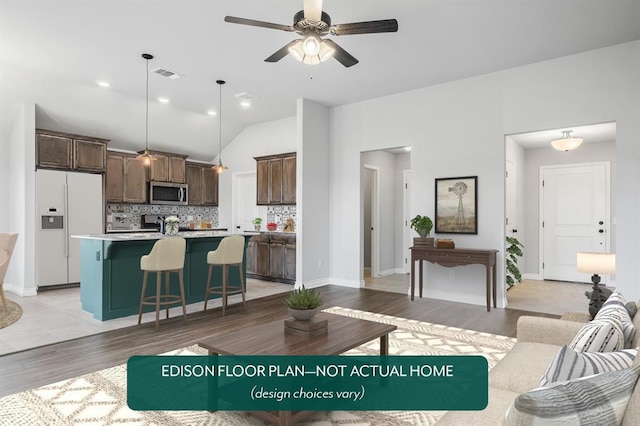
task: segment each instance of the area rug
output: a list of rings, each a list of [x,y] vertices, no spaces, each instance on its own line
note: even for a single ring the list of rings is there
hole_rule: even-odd
[[[6,298],[7,310],[5,310],[0,301],[0,329],[4,328],[14,323],[20,319],[23,312],[21,307],[16,303]]]
[[[264,421],[244,412],[166,411],[132,411],[126,405],[126,364],[8,396],[0,399],[0,425],[160,425],[173,426],[196,425],[227,426],[266,425]],[[390,353],[394,355],[430,355],[479,354],[487,357],[490,369],[512,348],[516,340],[512,338],[345,308],[336,307],[325,310],[326,312],[396,325],[398,329],[390,334],[389,343]],[[335,411],[331,412],[316,412],[297,424],[313,426],[344,425],[378,425],[382,426],[407,425],[429,426],[435,423],[445,412],[432,411]],[[347,353],[355,355],[376,355],[380,349],[377,339]],[[171,355],[190,355],[207,353],[196,345],[170,352]]]

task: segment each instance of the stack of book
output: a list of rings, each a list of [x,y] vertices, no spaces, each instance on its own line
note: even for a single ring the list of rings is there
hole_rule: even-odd
[[[436,248],[446,248],[451,249],[455,248],[455,245],[452,239],[439,239],[435,241],[435,244]]]
[[[434,245],[434,238],[432,237],[427,237],[423,238],[414,238],[413,241],[414,247],[433,247]]]

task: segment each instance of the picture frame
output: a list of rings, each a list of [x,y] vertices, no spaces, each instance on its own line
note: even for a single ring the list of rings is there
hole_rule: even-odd
[[[477,176],[465,176],[467,177],[435,178],[435,233],[464,234],[478,234],[477,219]]]

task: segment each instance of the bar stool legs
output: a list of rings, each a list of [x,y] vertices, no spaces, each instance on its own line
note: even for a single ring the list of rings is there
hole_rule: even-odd
[[[171,271],[150,271],[156,273],[156,293],[152,296],[145,296],[147,285],[149,271],[144,270],[140,305],[138,319],[138,324],[141,324],[141,321],[144,305],[154,305],[156,312],[155,329],[159,330],[159,318],[161,306],[166,307],[166,318],[169,319],[169,305],[181,303],[183,312],[183,320],[185,325],[187,324],[186,303],[184,292],[184,288],[183,269]],[[180,295],[174,295],[170,294],[170,272],[178,272]],[[165,291],[162,295],[162,272],[165,272]]]
[[[210,294],[217,294],[221,295],[222,301],[222,312],[224,317],[226,313],[226,307],[228,303],[228,296],[234,294],[240,293],[242,296],[243,309],[246,313],[246,305],[245,290],[243,286],[244,279],[242,269],[242,263],[238,264],[228,264],[214,265],[222,267],[222,282],[220,286],[211,286],[212,271],[213,271],[214,264],[209,264],[207,283],[205,294],[205,299],[204,310],[206,312],[208,300]],[[228,280],[228,268],[231,266],[235,266],[238,268],[240,283],[239,285],[229,285]]]

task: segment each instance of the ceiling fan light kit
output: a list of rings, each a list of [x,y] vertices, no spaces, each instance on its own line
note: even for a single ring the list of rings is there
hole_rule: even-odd
[[[330,16],[322,10],[322,0],[304,0],[304,10],[295,13],[292,26],[230,16],[225,16],[225,22],[280,30],[288,32],[295,32],[303,38],[292,41],[264,60],[268,62],[276,62],[289,54],[302,63],[313,65],[321,63],[332,57],[346,67],[350,67],[358,63],[358,60],[329,38],[322,38],[328,35],[334,36],[391,32],[397,32],[398,24],[396,19],[391,19],[332,25]]]
[[[582,138],[571,137],[572,130],[563,130],[561,139],[552,140],[551,144],[554,149],[561,151],[568,151],[573,150],[577,148],[582,144],[583,140]]]

